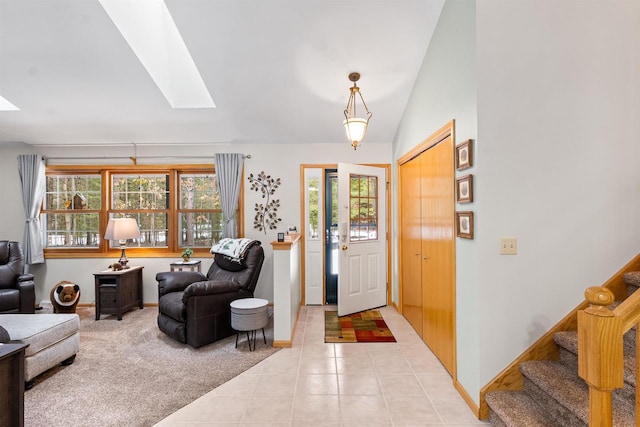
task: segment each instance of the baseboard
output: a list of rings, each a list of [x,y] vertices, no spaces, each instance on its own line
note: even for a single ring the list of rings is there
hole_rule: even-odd
[[[479,407],[463,386],[454,378],[454,387],[473,412],[475,414],[476,418],[480,418],[480,412]]]
[[[275,348],[291,348],[292,346],[292,341],[288,340],[279,340],[275,341],[275,339],[272,346]]]
[[[489,418],[489,408],[485,400],[486,393],[490,391],[507,391],[522,390],[524,383],[524,379],[520,370],[520,366],[523,362],[531,360],[556,360],[558,356],[558,348],[552,336],[557,332],[577,330],[577,313],[588,306],[587,302],[583,301],[566,316],[526,350],[515,360],[481,389],[480,396],[479,419],[485,420]],[[602,285],[613,292],[617,300],[624,300],[626,296],[626,286],[623,281],[624,273],[640,270],[640,254],[638,254]]]

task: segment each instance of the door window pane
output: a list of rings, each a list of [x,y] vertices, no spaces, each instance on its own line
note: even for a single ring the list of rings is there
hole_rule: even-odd
[[[378,185],[376,176],[356,175],[350,175],[350,199],[349,203],[350,209],[350,241],[355,241],[378,240],[378,230],[377,191]]]

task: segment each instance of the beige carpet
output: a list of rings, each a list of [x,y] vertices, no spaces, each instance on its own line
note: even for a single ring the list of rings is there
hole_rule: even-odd
[[[78,308],[81,321],[80,332],[80,350],[74,363],[66,367],[57,367],[38,377],[33,388],[25,392],[25,427],[51,426],[101,426],[150,426],[211,390],[256,364],[276,351],[271,345],[273,338],[272,318],[266,330],[267,346],[263,341],[261,332],[254,352],[250,352],[246,342],[246,334],[235,349],[235,335],[201,348],[194,349],[173,340],[159,330],[156,323],[157,307],[148,307],[141,310],[135,309],[125,314],[122,321],[117,321],[115,316],[104,316],[96,322],[94,308]]]

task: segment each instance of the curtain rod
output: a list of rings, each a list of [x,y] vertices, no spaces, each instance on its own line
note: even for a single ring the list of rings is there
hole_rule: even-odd
[[[129,160],[133,161],[134,165],[137,164],[137,159],[193,159],[195,158],[200,159],[209,157],[207,156],[134,156],[77,156],[57,157],[53,157],[43,156],[45,162],[49,160],[101,160],[105,159],[114,160]],[[243,155],[243,158],[251,159],[251,155],[249,154],[247,155]]]

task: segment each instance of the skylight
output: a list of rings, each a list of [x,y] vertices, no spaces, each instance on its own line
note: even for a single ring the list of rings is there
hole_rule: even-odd
[[[21,110],[6,99],[4,97],[0,96],[0,111],[18,111]]]
[[[169,103],[174,108],[215,108],[215,105],[193,60],[163,0],[128,1],[116,0],[98,0],[152,78]]]

